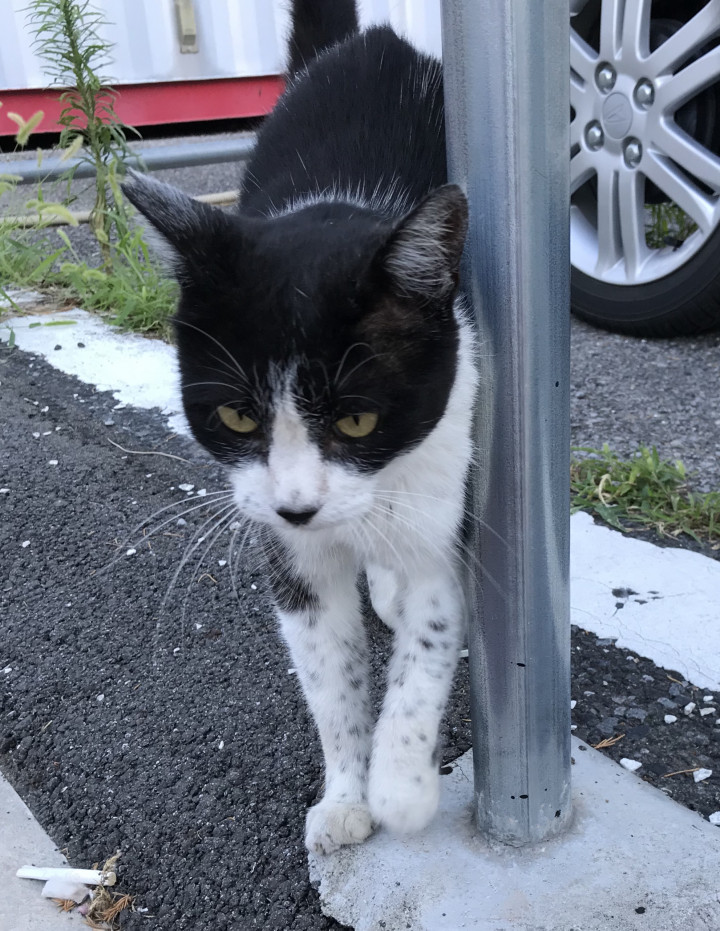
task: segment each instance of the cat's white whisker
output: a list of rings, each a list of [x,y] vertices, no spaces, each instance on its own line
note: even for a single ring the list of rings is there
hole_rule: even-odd
[[[184,642],[185,634],[185,621],[189,594],[197,579],[199,571],[203,566],[207,555],[216,543],[219,537],[236,515],[236,509],[234,504],[222,510],[217,517],[217,523],[197,541],[199,545],[210,537],[210,541],[198,560],[186,590],[181,615],[181,642]]]
[[[398,501],[397,495],[405,495],[429,500],[444,505],[445,500],[437,496],[396,489],[385,491],[379,490],[375,491],[375,495],[380,499],[396,502],[408,508],[407,503]],[[511,548],[508,541],[470,508],[463,507],[462,514],[464,518],[482,527],[492,534],[495,538],[507,548]],[[429,519],[437,521],[443,520],[440,515],[430,511],[424,511],[420,508],[415,508],[416,513],[421,514]]]
[[[189,499],[185,498],[167,505],[145,518],[130,531],[123,543],[118,544],[118,551],[124,551],[147,541],[165,528],[194,511],[209,507],[226,498],[232,497],[232,491],[223,491],[219,492],[208,492],[201,500],[195,496]],[[156,526],[148,527],[151,521],[170,510],[174,510],[173,514]],[[97,572],[102,573],[110,569],[123,557],[117,555]],[[200,500],[200,504],[187,507],[180,511],[176,509],[187,504],[188,500],[195,501]]]
[[[181,557],[179,564],[172,577],[161,603],[155,631],[155,638],[153,646],[153,664],[156,668],[158,664],[157,656],[161,638],[161,625],[168,601],[174,589],[180,575],[185,567],[205,540],[207,535],[204,530],[218,518],[229,511],[228,520],[232,517],[236,504],[232,503],[221,510],[220,515],[214,514],[196,530]],[[181,630],[181,634],[185,632]]]
[[[228,555],[229,572],[234,595],[239,603],[239,594],[237,586],[237,574],[239,570],[239,563],[238,558],[244,549],[251,532],[255,526],[253,522],[248,518],[243,518],[240,526],[234,531],[229,544]],[[239,546],[236,546],[236,539],[240,531],[245,524],[245,532]]]
[[[185,320],[180,319],[176,317],[174,321],[176,325],[184,326],[194,330],[217,345],[229,358],[233,366],[233,372],[244,379],[245,375],[242,367],[230,351],[216,338],[205,330]]]
[[[475,570],[477,569],[488,582],[490,582],[498,593],[504,597],[506,593],[502,586],[496,580],[477,556],[468,546],[459,539],[455,539],[454,546],[451,552],[472,579],[476,577]],[[417,523],[403,516],[398,509],[402,504],[386,512],[389,519],[393,519],[405,525],[409,530],[417,531]],[[422,548],[427,548],[443,559],[448,559],[448,552],[439,546],[432,537],[422,537]],[[423,512],[420,512],[425,519],[429,516]],[[470,559],[471,563],[462,555],[463,553]]]

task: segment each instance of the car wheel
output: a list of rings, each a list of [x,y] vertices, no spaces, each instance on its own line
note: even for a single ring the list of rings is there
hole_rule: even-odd
[[[665,336],[698,333],[720,325],[720,0],[571,0],[571,226],[572,304],[575,313],[591,323],[622,332],[646,336]]]

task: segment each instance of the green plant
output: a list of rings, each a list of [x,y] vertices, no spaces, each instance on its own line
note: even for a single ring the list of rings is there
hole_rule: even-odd
[[[592,511],[616,529],[629,530],[629,525],[651,527],[662,535],[677,536],[684,533],[697,540],[720,541],[720,492],[701,494],[689,491],[685,466],[679,461],[672,463],[661,459],[655,447],[642,447],[628,460],[624,460],[604,445],[601,450],[579,446],[573,451],[580,456],[574,459],[571,466],[572,511],[583,509]]]
[[[60,248],[50,242],[49,237],[36,233],[31,236],[23,227],[18,217],[7,216],[0,219],[0,293],[4,304],[12,307],[16,311],[20,310],[8,293],[7,286],[39,286],[47,281],[54,265],[64,252],[64,246]],[[72,225],[78,225],[64,204],[44,200],[42,185],[38,185],[34,192],[35,196],[23,203],[26,210],[33,211],[37,218],[34,229],[42,231],[52,217],[59,216]],[[19,125],[16,140],[20,146],[25,146],[29,137],[28,127],[36,125],[42,114],[39,110],[26,121],[17,114],[8,114]],[[14,195],[21,180],[19,176],[4,174],[0,176],[0,200],[7,195]]]
[[[646,204],[646,211],[647,215],[645,233],[646,244],[649,248],[660,249],[670,246],[680,246],[698,227],[683,210],[671,201],[667,203],[651,204]]]
[[[111,265],[111,236],[126,214],[124,205],[113,198],[110,189],[110,175],[130,154],[125,134],[136,131],[120,122],[114,108],[116,93],[99,71],[107,65],[111,45],[101,39],[97,30],[105,23],[100,13],[91,7],[90,0],[32,0],[29,12],[29,20],[35,31],[35,48],[46,64],[53,82],[67,89],[60,95],[63,106],[59,122],[63,127],[60,137],[60,147],[75,146],[80,159],[91,162],[95,171],[95,203],[90,215],[90,226],[100,246],[105,266]]]
[[[112,263],[109,268],[91,269],[78,257],[65,230],[58,230],[58,235],[74,261],[66,261],[60,267],[59,278],[63,285],[69,288],[84,308],[109,314],[111,322],[123,328],[146,333],[156,333],[167,339],[170,335],[169,320],[177,301],[177,287],[174,281],[166,277],[152,260],[140,228],[131,224],[126,212],[119,209],[122,197],[114,166],[109,175],[109,188],[114,204],[118,205],[115,223],[116,233]]]

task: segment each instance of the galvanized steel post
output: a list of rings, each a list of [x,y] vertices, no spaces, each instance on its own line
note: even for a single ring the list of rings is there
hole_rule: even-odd
[[[467,190],[471,214],[463,283],[479,324],[481,397],[477,420],[478,458],[474,491],[477,522],[474,552],[478,559],[470,592],[473,609],[469,637],[477,825],[490,836],[514,846],[541,841],[563,830],[570,816],[569,459],[569,0],[443,0],[443,46],[449,175]]]

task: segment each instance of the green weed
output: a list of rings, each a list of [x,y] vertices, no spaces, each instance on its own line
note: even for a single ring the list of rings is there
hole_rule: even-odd
[[[680,461],[670,462],[660,458],[655,447],[641,447],[631,459],[624,460],[604,445],[601,450],[577,446],[571,468],[572,511],[587,510],[596,514],[613,527],[628,531],[629,525],[653,528],[659,535],[676,537],[685,533],[695,540],[716,543],[720,541],[720,492],[702,494],[693,492],[688,487],[685,467]]]
[[[127,142],[127,133],[139,134],[119,120],[114,108],[116,93],[99,71],[108,64],[112,46],[101,39],[98,30],[106,22],[87,0],[32,0],[27,18],[34,28],[36,51],[43,59],[54,84],[68,88],[59,97],[64,106],[58,121],[63,127],[58,145],[75,150],[79,158],[92,164],[95,172],[95,203],[90,214],[90,226],[100,246],[105,267],[112,263],[111,240],[117,222],[127,216],[124,204],[115,202],[110,192],[110,176],[131,154]]]
[[[645,229],[645,237],[647,246],[652,249],[661,249],[670,246],[678,248],[698,227],[683,210],[674,203],[669,203],[649,204],[645,205],[648,216]]]

